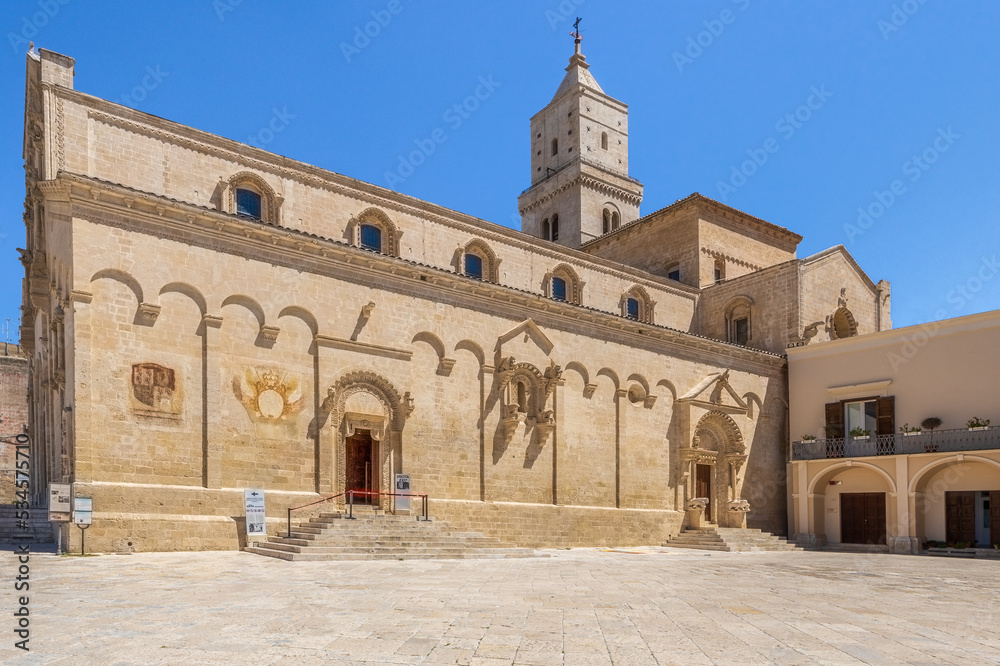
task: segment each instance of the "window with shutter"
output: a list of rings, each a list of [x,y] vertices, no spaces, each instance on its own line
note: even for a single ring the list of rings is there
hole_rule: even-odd
[[[825,408],[826,416],[826,436],[829,438],[840,438],[844,437],[843,417],[843,407],[841,402],[827,404]]]
[[[876,403],[877,431],[877,435],[893,435],[895,432],[894,407],[894,396],[878,397]]]

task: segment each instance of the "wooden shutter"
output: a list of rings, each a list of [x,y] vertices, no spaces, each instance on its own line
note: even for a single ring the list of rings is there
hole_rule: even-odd
[[[895,432],[894,407],[894,396],[877,398],[876,405],[877,430],[876,435],[893,435]]]
[[[826,404],[825,408],[827,429],[826,438],[844,438],[843,407],[841,402]]]

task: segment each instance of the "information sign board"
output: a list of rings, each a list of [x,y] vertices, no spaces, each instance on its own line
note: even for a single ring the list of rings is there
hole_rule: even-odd
[[[73,497],[73,522],[78,525],[92,525],[93,502],[92,498],[86,497]]]
[[[412,493],[411,482],[411,478],[409,474],[395,474],[395,493]],[[397,511],[409,511],[411,506],[411,497],[395,497],[395,506]]]
[[[266,539],[265,504],[264,491],[259,489],[245,489],[244,495],[245,499],[245,511],[247,535],[248,541],[257,541]]]
[[[58,522],[70,522],[72,505],[71,500],[71,484],[49,483],[49,521]]]

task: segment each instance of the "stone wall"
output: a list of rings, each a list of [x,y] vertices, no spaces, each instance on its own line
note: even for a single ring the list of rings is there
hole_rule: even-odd
[[[28,402],[27,398],[28,378],[28,360],[18,345],[9,343],[0,343],[0,420],[0,435],[15,435],[23,432],[28,423]],[[16,465],[14,445],[0,442],[0,503],[9,503],[15,501],[15,473]]]

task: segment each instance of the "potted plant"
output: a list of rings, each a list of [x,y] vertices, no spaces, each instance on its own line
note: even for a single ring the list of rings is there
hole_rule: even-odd
[[[870,437],[871,431],[868,429],[864,429],[860,427],[855,427],[850,430],[850,435],[854,440],[859,441],[867,441]]]
[[[967,426],[970,431],[987,430],[990,423],[989,419],[982,420],[977,417],[974,417],[967,422]]]
[[[900,432],[907,436],[919,435],[922,431],[922,427],[909,427],[908,423],[900,427]]]
[[[933,431],[942,425],[943,421],[937,417],[927,417],[921,423],[921,427],[929,431],[930,431],[930,441],[925,444],[925,452],[930,453],[938,451],[938,445],[933,443]]]
[[[806,442],[810,442],[816,440],[816,438],[814,435],[810,435],[806,434],[808,435],[802,435],[801,437],[801,441]]]

